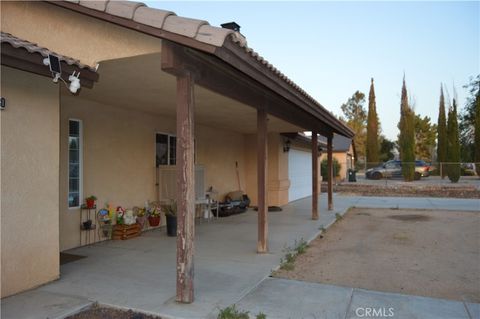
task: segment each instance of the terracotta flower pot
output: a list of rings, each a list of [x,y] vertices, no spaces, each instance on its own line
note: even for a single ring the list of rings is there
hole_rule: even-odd
[[[90,209],[94,208],[95,204],[95,200],[91,199],[86,199],[86,207]]]
[[[160,216],[150,216],[148,217],[149,225],[152,227],[159,226],[160,222]]]

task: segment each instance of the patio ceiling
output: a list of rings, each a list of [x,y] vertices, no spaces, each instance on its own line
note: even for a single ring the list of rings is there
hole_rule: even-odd
[[[98,71],[100,78],[93,89],[83,89],[80,95],[81,98],[119,107],[133,109],[154,114],[176,118],[176,77],[161,71],[161,53],[105,61],[101,62]],[[196,85],[195,90],[195,122],[199,124],[248,134],[257,132],[257,110],[244,104]],[[272,132],[299,132],[305,129],[287,122],[276,117],[269,115],[268,130]]]

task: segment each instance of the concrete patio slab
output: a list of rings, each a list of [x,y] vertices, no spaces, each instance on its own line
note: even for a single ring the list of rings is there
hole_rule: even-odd
[[[236,304],[237,308],[255,315],[262,311],[269,318],[276,318],[283,319],[292,318],[355,319],[372,317],[376,318],[387,317],[399,319],[477,319],[480,304],[464,304],[463,302],[432,298],[349,288],[337,286],[291,280],[287,279],[267,278],[254,290]]]
[[[1,314],[1,318],[22,318],[27,319],[50,318],[64,318],[83,309],[87,308],[93,304],[93,301],[87,299],[87,298],[62,294],[57,294],[36,289],[25,293],[2,299]]]
[[[476,303],[465,303],[465,306],[469,315],[471,319],[480,319],[480,304]]]
[[[353,296],[349,311],[345,318],[351,319],[364,318],[367,308],[374,309],[381,311],[384,317],[391,317],[397,319],[470,319],[463,302],[407,295],[371,291],[360,289],[354,289]]]
[[[267,278],[253,291],[236,304],[239,309],[248,310],[253,316],[261,312],[267,315],[267,318],[277,318],[281,319],[296,318],[344,319],[347,312],[353,289],[343,287],[283,279]]]
[[[344,214],[349,207],[402,207],[433,209],[438,208],[480,211],[478,200],[449,200],[445,202],[435,198],[396,198],[345,196],[334,195],[335,210],[331,211],[326,210],[326,195],[320,196],[320,219],[316,221],[311,220],[311,197],[293,202],[284,207],[283,211],[269,213],[269,254],[256,254],[257,226],[257,213],[251,210],[243,214],[197,224],[195,247],[195,303],[191,305],[178,304],[174,302],[176,281],[175,269],[176,261],[176,239],[167,237],[164,228],[144,233],[139,237],[124,241],[110,241],[67,251],[71,253],[88,257],[61,266],[61,278],[40,288],[2,300],[2,308],[9,310],[1,313],[3,319],[39,318],[36,314],[41,313],[50,318],[55,318],[59,316],[56,309],[48,306],[54,304],[68,304],[64,302],[65,296],[73,296],[79,300],[92,300],[104,304],[159,314],[165,317],[188,318],[211,318],[219,309],[238,302],[250,292],[278,266],[285,246],[291,246],[301,238],[308,240],[313,239],[320,231],[320,227],[326,227],[335,220],[335,213]],[[32,293],[59,298],[53,303],[48,299],[37,298],[30,306],[23,309],[8,307],[14,303],[20,304]],[[76,309],[77,305],[73,304],[68,308]],[[476,308],[472,306],[472,313]]]

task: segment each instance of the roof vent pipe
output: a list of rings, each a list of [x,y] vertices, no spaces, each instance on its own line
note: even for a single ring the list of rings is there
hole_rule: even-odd
[[[221,27],[227,29],[234,30],[232,31],[240,32],[240,26],[235,22],[231,22],[222,24],[221,23]]]

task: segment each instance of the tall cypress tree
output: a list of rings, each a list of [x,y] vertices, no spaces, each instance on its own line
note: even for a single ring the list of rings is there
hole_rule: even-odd
[[[413,181],[415,176],[415,143],[414,120],[414,113],[408,103],[408,97],[404,76],[401,97],[401,115],[398,127],[400,131],[399,138],[400,157],[402,161],[402,172],[405,181]]]
[[[442,162],[446,162],[447,152],[447,130],[445,110],[445,103],[443,90],[443,86],[441,85],[440,99],[439,106],[439,111],[437,127],[437,161],[439,164],[439,166],[442,165],[441,176],[443,178],[447,175],[446,172],[445,166],[443,166]]]
[[[454,97],[452,106],[449,108],[447,124],[447,162],[448,160],[447,171],[448,177],[451,182],[455,183],[459,180],[461,171],[460,168],[460,152],[459,133],[457,115],[457,111],[456,100]]]
[[[369,105],[367,121],[367,143],[366,147],[367,165],[371,167],[377,165],[379,161],[379,151],[378,122],[378,118],[376,110],[376,106],[374,86],[374,80],[372,77],[369,95]]]
[[[476,95],[475,100],[475,116],[474,133],[475,137],[474,141],[475,153],[476,171],[478,176],[480,177],[480,82],[479,84]]]

